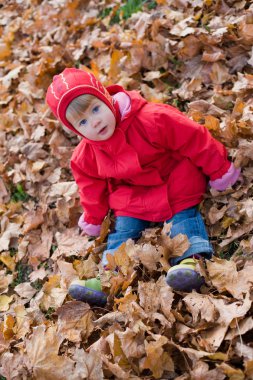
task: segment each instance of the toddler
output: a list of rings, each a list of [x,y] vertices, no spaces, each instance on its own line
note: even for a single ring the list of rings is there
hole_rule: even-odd
[[[176,290],[187,291],[200,288],[203,280],[196,270],[196,259],[200,257],[210,259],[213,253],[203,220],[197,208],[206,190],[207,180],[214,189],[222,191],[236,183],[240,173],[228,159],[225,147],[213,138],[206,128],[189,119],[177,109],[165,104],[149,103],[136,91],[127,91],[117,84],[105,88],[92,73],[73,68],[67,68],[60,74],[55,76],[47,92],[46,100],[54,114],[66,127],[83,138],[74,151],[71,161],[71,168],[76,182],[79,188],[81,203],[84,211],[79,220],[79,226],[87,235],[99,236],[102,223],[110,208],[116,217],[115,228],[108,236],[107,249],[103,252],[102,263],[106,269],[108,253],[113,254],[123,242],[130,238],[136,240],[144,229],[149,227],[151,222],[172,222],[171,238],[180,233],[187,235],[191,247],[180,257],[173,258],[166,279],[168,284]],[[92,303],[99,302],[97,298],[104,296],[98,283],[95,287],[93,281],[89,280],[85,282],[77,281],[70,286],[70,293],[77,299],[82,299]],[[94,290],[86,292],[90,287]]]

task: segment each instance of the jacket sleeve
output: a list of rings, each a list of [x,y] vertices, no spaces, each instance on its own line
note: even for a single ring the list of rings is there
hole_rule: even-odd
[[[155,115],[156,125],[159,131],[159,135],[160,141],[163,147],[174,151],[178,151],[179,154],[190,159],[196,166],[201,168],[204,174],[208,176],[213,180],[220,178],[227,172],[231,164],[231,163],[227,158],[227,152],[225,146],[212,137],[212,136],[205,126],[200,125],[186,117],[186,116],[176,109],[172,107],[162,105],[161,112],[156,112]]]
[[[97,225],[101,224],[104,218],[107,214],[109,209],[108,199],[107,180],[90,176],[83,171],[74,160],[71,160],[71,169],[75,180],[78,186],[79,190],[80,197],[80,201],[84,211],[84,216],[85,222],[92,224]]]

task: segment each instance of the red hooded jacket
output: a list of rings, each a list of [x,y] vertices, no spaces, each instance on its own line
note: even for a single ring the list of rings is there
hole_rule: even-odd
[[[113,210],[116,216],[128,216],[156,222],[161,222],[171,218],[174,214],[187,208],[198,204],[202,199],[206,189],[207,177],[213,180],[220,178],[227,172],[230,166],[225,147],[213,138],[206,128],[190,120],[179,111],[169,105],[149,103],[135,91],[126,91],[121,87],[116,85],[106,88],[111,95],[120,92],[125,92],[131,99],[131,110],[118,124],[112,137],[105,141],[93,141],[83,138],[74,151],[71,161],[71,169],[79,188],[81,201],[85,215],[85,222],[93,224],[101,224],[109,209]]]

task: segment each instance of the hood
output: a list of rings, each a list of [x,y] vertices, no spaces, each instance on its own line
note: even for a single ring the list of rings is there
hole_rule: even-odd
[[[67,68],[61,73],[53,77],[53,81],[47,90],[46,101],[49,106],[56,117],[58,119],[69,129],[80,135],[73,126],[66,118],[66,110],[71,101],[77,97],[86,94],[93,95],[105,103],[113,113],[117,120],[117,111],[112,97],[103,85],[95,77],[91,72],[81,70],[74,68]]]

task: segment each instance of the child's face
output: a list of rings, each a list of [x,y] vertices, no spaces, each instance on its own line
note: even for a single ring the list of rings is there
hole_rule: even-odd
[[[99,99],[94,97],[87,109],[83,113],[80,119],[76,120],[72,124],[77,131],[81,133],[85,137],[94,141],[101,141],[109,139],[113,135],[116,125],[116,120],[112,112],[108,106]]]

